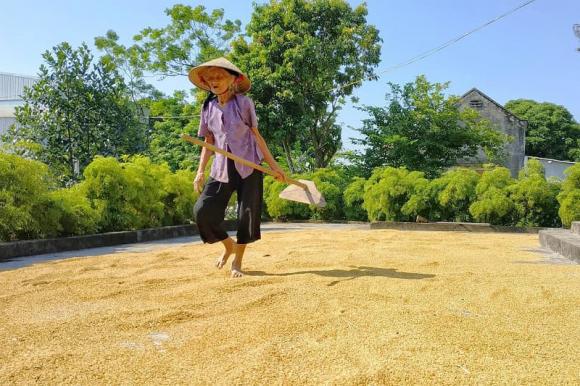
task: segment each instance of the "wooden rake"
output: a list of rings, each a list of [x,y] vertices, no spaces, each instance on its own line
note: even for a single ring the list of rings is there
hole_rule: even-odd
[[[326,205],[324,198],[315,185],[313,181],[305,180],[302,179],[298,180],[288,178],[285,180],[291,184],[280,193],[278,197],[285,199],[308,204],[316,206],[320,208]],[[272,170],[237,156],[227,151],[218,148],[212,145],[186,134],[182,134],[181,137],[184,140],[197,145],[205,147],[210,150],[221,154],[235,161],[273,176],[277,174]]]

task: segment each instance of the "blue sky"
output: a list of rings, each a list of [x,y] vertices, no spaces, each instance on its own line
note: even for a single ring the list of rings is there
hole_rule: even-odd
[[[413,81],[418,74],[425,74],[430,82],[451,82],[448,92],[459,96],[475,86],[501,104],[511,99],[524,98],[551,102],[565,106],[580,121],[580,52],[576,51],[580,44],[572,30],[573,24],[580,24],[580,0],[537,0],[530,5],[447,48],[421,61],[383,74],[378,81],[367,82],[355,92],[362,105],[384,105],[387,82],[402,83]],[[35,75],[42,61],[41,53],[65,40],[77,47],[83,41],[92,46],[94,38],[112,29],[120,35],[122,43],[130,44],[132,36],[146,26],[159,27],[169,22],[163,10],[175,4],[202,5],[209,9],[224,8],[227,18],[240,19],[244,25],[251,18],[252,2],[243,0],[182,1],[148,0],[120,0],[80,1],[64,0],[42,1],[20,0],[2,2],[2,27],[0,31],[0,72]],[[369,12],[367,20],[378,28],[383,40],[381,62],[377,71],[381,71],[435,47],[486,22],[524,2],[520,0],[461,1],[457,0],[368,0],[367,4]],[[347,126],[360,127],[360,122],[366,115],[349,104],[340,112],[339,121],[344,125],[343,140],[348,148],[348,138],[358,134]],[[184,77],[164,80],[155,86],[169,94],[175,89],[187,89],[191,86]],[[348,1],[354,6],[361,1]]]

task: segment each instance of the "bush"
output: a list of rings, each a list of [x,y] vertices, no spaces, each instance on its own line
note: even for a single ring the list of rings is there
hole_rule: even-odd
[[[470,206],[469,210],[475,221],[480,222],[485,222],[498,225],[513,225],[514,204],[510,197],[508,188],[515,183],[515,179],[511,178],[510,172],[507,168],[501,167],[485,170],[476,187],[477,200]]]
[[[192,172],[186,171],[171,172],[167,164],[157,165],[152,163],[147,157],[139,156],[128,158],[121,162],[114,158],[96,157],[84,171],[84,181],[69,188],[54,190],[56,183],[49,173],[47,165],[9,154],[0,153],[0,240],[7,241],[22,239],[80,235],[99,232],[138,229],[163,225],[183,224],[190,220],[197,195],[193,189],[192,183],[194,176]]]
[[[441,214],[441,220],[465,222],[472,220],[469,208],[475,199],[476,195],[476,189],[480,176],[476,171],[463,168],[459,168],[447,172],[441,177],[432,181],[432,185],[437,187],[437,202],[439,206]]]
[[[580,219],[580,164],[569,168],[564,183],[545,180],[541,163],[532,159],[521,172],[517,180],[512,179],[507,168],[488,168],[481,177],[474,171],[460,168],[448,171],[440,177],[430,181],[421,172],[389,167],[375,169],[368,180],[358,177],[348,177],[343,168],[321,169],[295,177],[313,181],[326,199],[326,207],[320,208],[279,198],[279,193],[288,186],[275,180],[269,176],[264,177],[264,213],[278,220],[304,219],[413,221],[418,214],[434,221],[478,221],[504,225],[533,226],[559,226],[558,213],[565,227]],[[84,181],[67,189],[52,190],[56,185],[45,164],[0,152],[0,240],[7,241],[22,239],[79,235],[98,232],[137,229],[166,225],[184,224],[190,220],[197,196],[192,187],[194,173],[187,171],[172,173],[166,164],[156,165],[146,157],[138,156],[119,161],[114,158],[97,157],[84,171]],[[235,198],[234,194],[227,209],[229,219],[235,217]]]
[[[366,211],[363,206],[364,200],[364,190],[366,179],[359,177],[355,177],[345,190],[343,196],[345,216],[347,220],[362,221],[368,221],[368,216]]]
[[[160,164],[154,164],[148,157],[140,156],[134,156],[125,159],[127,160],[122,165],[130,182],[130,186],[133,192],[130,203],[137,217],[137,222],[133,228],[138,229],[161,226],[164,216],[164,201],[167,194],[164,188],[164,180],[171,175],[171,171],[169,167],[166,163]]]
[[[404,212],[410,215],[420,215],[432,221],[471,221],[471,216],[469,212],[469,207],[475,199],[475,192],[476,186],[479,180],[479,174],[475,171],[463,168],[457,168],[446,172],[440,177],[430,181],[428,184],[421,184],[405,205]]]
[[[78,184],[66,189],[59,189],[48,194],[48,206],[51,210],[46,211],[46,216],[47,224],[56,220],[56,235],[61,236],[71,236],[97,233],[101,214],[98,209],[92,207],[90,202]]]
[[[283,199],[278,196],[281,191],[285,189],[287,185],[276,180],[270,176],[266,176],[264,179],[264,199],[268,215],[276,220],[307,219],[311,218],[311,211],[308,205]]]
[[[516,226],[529,227],[551,227],[560,226],[560,222],[558,216],[559,205],[557,200],[557,196],[560,189],[560,184],[555,181],[547,181],[544,174],[544,169],[542,165],[538,160],[532,159],[527,164],[525,168],[521,170],[517,182],[508,188],[509,195],[514,204],[514,218]]]
[[[42,208],[46,202],[46,196],[50,187],[54,186],[54,181],[50,174],[46,165],[37,161],[28,160],[12,154],[0,153],[0,240],[5,241],[44,237],[47,230],[46,224],[41,221]]]
[[[164,198],[163,202],[165,208],[164,212],[163,225],[173,225],[184,224],[192,219],[193,208],[198,197],[198,193],[193,189],[193,181],[195,177],[195,173],[187,170],[180,170],[173,174],[166,175],[163,181]]]
[[[109,231],[131,229],[137,223],[136,216],[129,203],[135,194],[130,188],[130,184],[119,161],[112,157],[96,157],[85,169],[83,173],[85,180],[80,183],[80,188],[90,201],[93,208],[102,214],[99,223],[99,231]]]
[[[411,205],[405,206],[411,197],[424,189],[429,181],[424,177],[424,173],[415,171],[410,172],[405,168],[399,168],[387,167],[385,168],[376,168],[369,179],[365,184],[364,200],[363,207],[367,211],[369,220],[374,221],[386,220],[387,221],[408,221],[413,220],[412,216],[415,209]]]
[[[160,226],[164,215],[164,206],[163,201],[165,194],[162,183],[165,177],[171,173],[166,165],[155,165],[146,157],[138,156],[127,160],[123,163],[111,157],[97,157],[87,167],[84,172],[85,179],[81,184],[81,188],[96,209],[102,214],[99,224],[100,231],[114,231],[138,229]]]
[[[305,175],[304,179],[311,180],[315,183],[316,187],[323,196],[326,202],[326,206],[321,208],[310,206],[312,213],[312,218],[318,220],[341,220],[345,219],[343,194],[348,184],[348,182],[342,172],[328,168],[324,168]]]
[[[564,226],[570,228],[572,221],[580,221],[580,164],[576,164],[565,171],[566,177],[562,184],[560,193],[557,198],[557,199],[560,204],[559,215]]]
[[[277,181],[273,178],[269,176],[265,176],[264,187],[264,196],[268,215],[273,218],[279,220],[304,219],[337,220],[344,219],[344,212],[343,208],[344,204],[342,195],[347,183],[346,179],[340,171],[327,168],[319,169],[314,172],[291,176],[295,179],[304,179],[313,181],[320,192],[323,196],[326,202],[326,206],[322,208],[283,199],[278,196],[281,191],[285,189],[288,185]]]

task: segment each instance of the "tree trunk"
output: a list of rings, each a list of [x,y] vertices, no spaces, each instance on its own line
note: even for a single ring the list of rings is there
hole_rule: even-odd
[[[290,150],[290,147],[287,141],[283,141],[283,145],[284,151],[286,157],[287,163],[291,173],[295,173],[295,167],[292,158]]]

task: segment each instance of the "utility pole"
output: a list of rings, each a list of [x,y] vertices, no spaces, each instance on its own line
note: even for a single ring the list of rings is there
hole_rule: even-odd
[[[580,24],[574,24],[573,26],[573,30],[577,38],[580,40]],[[580,45],[576,50],[580,52]]]

